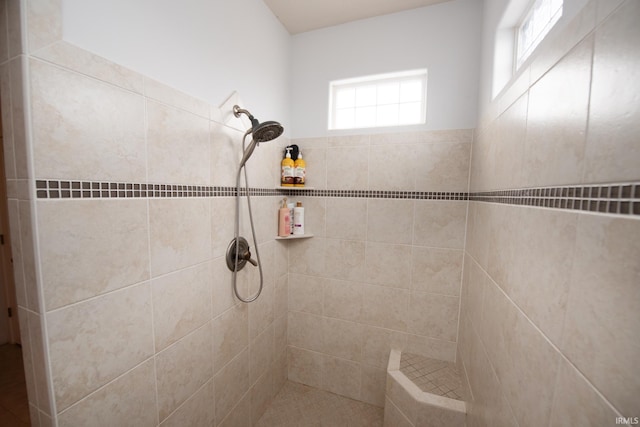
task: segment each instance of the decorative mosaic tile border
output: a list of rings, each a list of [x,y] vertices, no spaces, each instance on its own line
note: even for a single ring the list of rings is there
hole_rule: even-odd
[[[640,215],[640,182],[632,183],[580,186],[552,187],[469,193],[469,200],[474,201],[543,207],[625,215]]]
[[[36,194],[38,199],[87,199],[110,198],[154,198],[197,197],[230,197],[236,195],[236,187],[201,186],[162,184],[120,183],[84,181],[50,180],[36,180]],[[250,188],[248,193],[252,196],[274,196],[285,195],[289,196],[332,197],[381,198],[404,199],[453,200],[467,200],[469,194],[456,192],[422,192],[400,191],[346,190],[308,190],[292,188]],[[247,190],[241,189],[241,195],[245,195]]]
[[[225,186],[208,186],[186,185],[109,182],[83,181],[49,180],[36,180],[36,195],[38,199],[87,199],[110,198],[166,198],[189,197],[230,197],[236,195],[236,188]],[[250,194],[257,196],[269,196],[281,194],[275,189],[268,189],[250,188]],[[241,190],[241,194],[246,195],[246,191]]]
[[[365,190],[302,190],[293,188],[289,189],[279,188],[280,194],[291,196],[297,196],[302,197],[306,196],[317,197],[337,197],[360,198],[377,198],[400,199],[433,200],[468,200],[468,193],[462,192],[429,192],[407,191],[387,191]]]
[[[524,189],[466,193],[462,192],[377,191],[373,190],[317,190],[294,188],[249,188],[250,196],[290,196],[407,199],[422,200],[463,200],[575,210],[624,215],[640,215],[640,182],[615,184],[580,186],[546,187]],[[38,199],[93,199],[116,198],[167,198],[190,197],[232,197],[236,195],[236,188],[227,186],[205,186],[87,181],[57,180],[36,180],[36,195]],[[242,189],[240,194],[245,196],[246,190]]]

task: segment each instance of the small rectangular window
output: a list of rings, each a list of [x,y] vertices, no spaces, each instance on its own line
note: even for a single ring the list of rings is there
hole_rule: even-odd
[[[345,129],[422,124],[426,123],[426,99],[427,69],[375,75],[330,82],[329,107],[329,129]]]
[[[562,15],[563,9],[563,0],[536,0],[525,16],[517,31],[517,40],[516,69],[520,67],[538,45],[550,31]]]

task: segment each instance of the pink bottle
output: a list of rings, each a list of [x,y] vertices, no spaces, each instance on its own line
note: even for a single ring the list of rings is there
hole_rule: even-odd
[[[290,211],[288,207],[287,208],[286,198],[282,202],[282,206],[279,210],[279,218],[278,237],[289,237],[291,228],[290,224],[291,222]]]

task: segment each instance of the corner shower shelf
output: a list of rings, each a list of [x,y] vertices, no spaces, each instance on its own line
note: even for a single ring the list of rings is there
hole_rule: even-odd
[[[284,237],[278,236],[277,235],[275,239],[278,240],[285,240],[304,239],[313,237],[313,234],[311,233],[306,233],[308,234],[298,235],[291,235]]]

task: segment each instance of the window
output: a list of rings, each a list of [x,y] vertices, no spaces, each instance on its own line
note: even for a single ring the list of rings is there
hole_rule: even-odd
[[[563,11],[563,0],[536,0],[525,16],[523,21],[517,30],[517,41],[516,68],[519,68],[560,18]]]
[[[426,122],[426,89],[427,69],[409,71],[369,76],[330,82],[329,111],[329,129],[345,129],[422,124]]]

